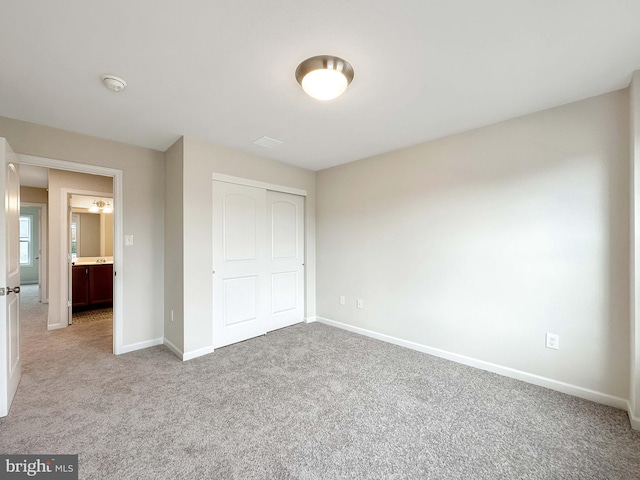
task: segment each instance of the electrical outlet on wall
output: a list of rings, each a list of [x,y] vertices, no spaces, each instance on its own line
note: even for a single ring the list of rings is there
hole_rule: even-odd
[[[550,333],[546,333],[546,348],[553,349],[559,349],[559,336],[558,334]]]
[[[358,309],[362,309],[363,307],[363,300],[361,299],[357,299],[357,307]]]
[[[339,304],[343,306],[346,304],[346,300],[345,296],[340,296],[339,299]]]

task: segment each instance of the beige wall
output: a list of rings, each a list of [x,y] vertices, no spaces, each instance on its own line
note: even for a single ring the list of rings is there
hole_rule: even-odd
[[[636,71],[633,75],[630,87],[630,143],[632,191],[633,195],[631,205],[632,210],[631,223],[632,227],[631,234],[631,289],[632,296],[630,304],[631,308],[630,323],[630,346],[631,354],[630,365],[631,373],[630,396],[630,413],[632,423],[636,429],[640,429],[640,71]]]
[[[164,182],[163,153],[157,151],[6,118],[0,116],[0,137],[6,137],[13,150],[18,153],[118,169],[123,172],[123,233],[134,235],[134,245],[124,247],[123,270],[117,274],[122,275],[124,288],[123,307],[123,343],[130,348],[136,348],[163,337],[163,283],[164,275],[163,240]]]
[[[105,256],[112,257],[114,249],[113,247],[114,233],[114,218],[112,213],[101,213],[100,216],[101,240],[100,251],[100,256]]]
[[[183,352],[188,353],[210,348],[212,344],[212,231],[212,172],[219,173],[274,184],[306,190],[308,194],[305,205],[306,267],[306,316],[315,316],[315,172],[219,146],[210,145],[190,138],[184,138],[183,200],[184,282],[184,339]]]
[[[187,254],[184,250],[183,231],[183,196],[184,192],[183,173],[184,141],[181,137],[165,154],[165,223],[164,242],[165,246],[164,259],[165,278],[164,295],[165,316],[164,321],[164,338],[166,343],[171,345],[180,352],[184,352],[184,258]],[[173,310],[173,322],[171,316]]]
[[[47,189],[41,188],[21,186],[20,189],[21,203],[34,203],[47,204],[48,200],[48,196]]]
[[[622,399],[629,398],[629,205],[628,90],[622,90],[480,129],[318,172],[317,179],[318,316],[444,351],[566,383]],[[560,350],[545,349],[545,332],[560,334]],[[347,296],[347,306],[339,306],[339,295]],[[356,298],[364,299],[364,309],[356,309]]]

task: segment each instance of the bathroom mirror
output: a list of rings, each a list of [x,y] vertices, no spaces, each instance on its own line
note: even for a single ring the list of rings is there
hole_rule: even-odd
[[[71,226],[71,253],[79,257],[96,257],[113,256],[113,214],[78,212],[73,212]]]
[[[71,252],[73,258],[92,257],[113,257],[113,212],[105,213],[102,209],[97,212],[89,212],[89,206],[78,206],[81,201],[90,202],[94,202],[93,197],[90,198],[73,195],[71,199],[71,224],[70,228]],[[110,202],[113,200],[104,198],[97,201]]]

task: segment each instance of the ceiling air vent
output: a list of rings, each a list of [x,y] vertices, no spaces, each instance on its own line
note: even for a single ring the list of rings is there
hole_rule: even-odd
[[[267,136],[264,136],[252,142],[254,144],[267,148],[272,148],[282,143],[284,143],[280,141]]]

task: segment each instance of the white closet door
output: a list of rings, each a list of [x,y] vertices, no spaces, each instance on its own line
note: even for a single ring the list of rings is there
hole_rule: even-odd
[[[285,327],[303,321],[304,315],[304,197],[272,191],[267,191],[267,242],[270,303],[269,308],[268,331]]]
[[[269,306],[269,295],[266,259],[266,190],[252,187],[222,182],[213,181],[214,263],[213,285],[214,291],[214,343],[214,349],[267,333],[266,319]]]

